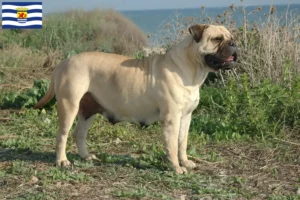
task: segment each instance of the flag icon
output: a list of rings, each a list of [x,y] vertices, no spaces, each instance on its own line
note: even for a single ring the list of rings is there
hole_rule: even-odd
[[[38,29],[42,28],[42,2],[2,2],[2,28],[5,29],[16,29],[20,28],[27,29]]]

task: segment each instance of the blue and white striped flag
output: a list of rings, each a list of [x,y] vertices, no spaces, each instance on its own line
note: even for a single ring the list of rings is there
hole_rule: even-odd
[[[15,29],[19,28],[28,29],[38,29],[42,28],[42,2],[2,2],[2,28],[5,29]]]

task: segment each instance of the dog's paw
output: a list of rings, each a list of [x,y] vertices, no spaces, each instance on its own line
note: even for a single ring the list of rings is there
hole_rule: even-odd
[[[188,173],[186,168],[184,167],[177,166],[179,167],[174,167],[174,171],[178,174],[183,174]]]
[[[98,160],[98,159],[95,155],[91,154],[88,155],[83,158],[87,161],[92,160]]]
[[[181,161],[182,166],[183,166],[187,168],[192,169],[196,168],[196,165],[193,161],[189,160],[184,160],[186,161]]]
[[[64,168],[69,166],[72,164],[67,160],[57,160],[56,162],[56,166],[59,167],[63,167]]]

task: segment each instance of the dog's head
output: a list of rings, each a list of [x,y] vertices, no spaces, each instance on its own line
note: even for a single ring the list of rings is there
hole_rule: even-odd
[[[193,38],[193,48],[196,53],[197,61],[205,66],[210,68],[214,71],[221,69],[229,69],[235,66],[237,58],[237,49],[235,41],[230,33],[225,27],[221,26],[209,25],[197,24],[189,27],[189,31]]]

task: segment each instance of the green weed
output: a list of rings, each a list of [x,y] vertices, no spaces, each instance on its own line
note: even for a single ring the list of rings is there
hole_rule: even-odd
[[[217,84],[212,84],[208,86],[204,86],[200,91],[201,95],[200,105],[196,111],[191,124],[191,133],[198,134],[204,133],[210,135],[215,141],[230,140],[249,140],[250,138],[263,139],[276,136],[281,137],[287,129],[293,129],[299,126],[299,112],[300,108],[299,93],[295,92],[299,89],[299,78],[293,80],[290,88],[282,84],[275,84],[274,82],[266,80],[256,86],[251,86],[247,76],[243,75],[241,80],[231,79],[226,86],[221,86]]]
[[[300,196],[282,196],[272,195],[267,199],[270,200],[299,200],[300,198]]]
[[[92,179],[92,177],[88,176],[86,173],[78,171],[74,171],[67,169],[60,169],[55,167],[46,171],[42,172],[39,173],[38,176],[45,179],[45,177],[47,181],[59,181],[57,180],[64,181],[72,181],[70,180],[77,181],[91,181]]]
[[[38,100],[42,98],[48,89],[49,85],[49,82],[44,80],[35,80],[32,88],[28,89],[24,92],[6,92],[0,95],[0,108],[3,109],[13,108],[17,109],[24,108],[32,108],[38,101]],[[47,104],[46,108],[48,108],[55,104],[55,99],[53,99]]]
[[[30,191],[26,194],[18,196],[20,197],[14,198],[17,200],[47,200],[54,199],[54,198],[48,195],[41,192],[35,191]]]

